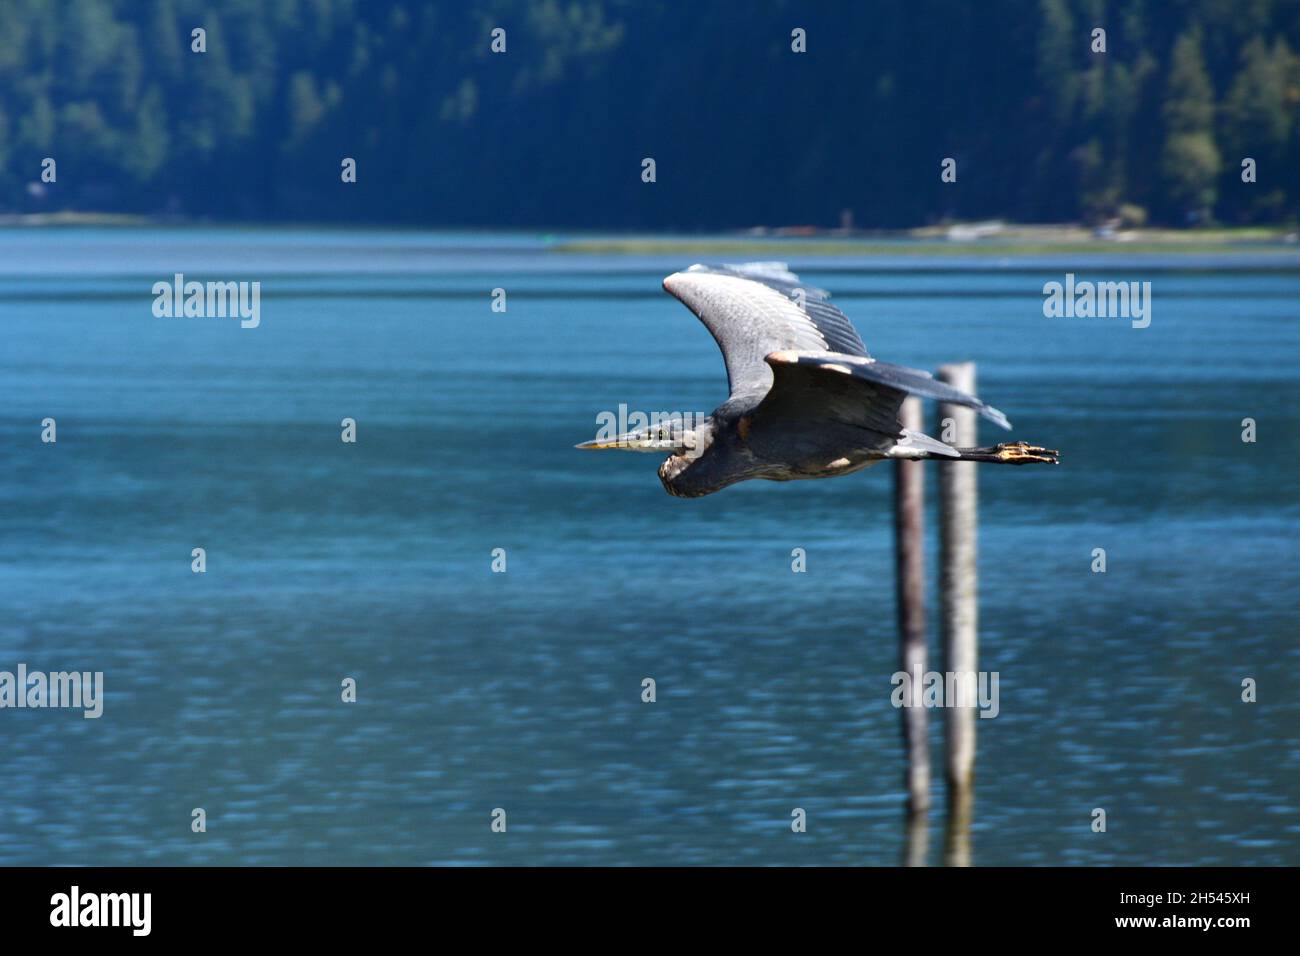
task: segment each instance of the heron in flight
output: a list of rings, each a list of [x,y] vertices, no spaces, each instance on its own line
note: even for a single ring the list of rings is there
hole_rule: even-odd
[[[873,359],[847,316],[829,302],[826,291],[805,287],[783,263],[751,263],[726,266],[695,265],[666,277],[662,286],[700,318],[722,351],[730,386],[728,399],[696,425],[679,419],[655,422],[614,437],[585,442],[575,447],[669,453],[657,472],[667,492],[678,497],[701,497],[743,480],[758,478],[780,481],[830,477],[854,472],[886,459],[941,459],[1011,464],[1058,463],[1058,452],[1020,442],[973,448],[957,448],[900,425],[898,411],[908,394],[968,406],[1005,429],[1012,427],[1003,414],[974,396],[938,381],[926,372]]]

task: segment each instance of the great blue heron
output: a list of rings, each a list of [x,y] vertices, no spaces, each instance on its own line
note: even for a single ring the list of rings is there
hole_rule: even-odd
[[[1058,452],[1020,442],[977,448],[957,448],[900,425],[898,412],[908,394],[969,406],[1003,428],[1011,429],[1005,415],[975,397],[934,379],[929,373],[872,359],[850,320],[828,301],[828,293],[806,286],[781,262],[725,266],[695,265],[666,277],[662,287],[685,304],[707,327],[722,351],[730,386],[730,397],[697,425],[673,417],[575,447],[670,453],[657,472],[667,492],[677,497],[700,497],[751,477],[781,481],[839,476],[887,459],[946,459],[1009,464],[1058,463]]]

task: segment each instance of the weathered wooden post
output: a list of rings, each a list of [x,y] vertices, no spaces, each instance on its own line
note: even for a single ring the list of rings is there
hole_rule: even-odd
[[[945,692],[946,728],[946,772],[948,787],[948,860],[958,865],[969,864],[969,828],[973,799],[976,709],[975,688],[978,677],[977,586],[977,465],[972,462],[941,462],[940,467],[940,631],[947,688],[969,691],[970,699],[953,702]],[[940,405],[940,440],[959,447],[978,446],[977,413],[963,406],[944,403]],[[975,364],[967,362],[941,366],[937,378],[972,395],[976,393]],[[952,428],[945,427],[946,419],[951,419]]]
[[[927,812],[917,812],[907,814],[903,861],[903,865],[909,867],[925,867],[928,861],[929,825],[929,816]]]
[[[906,764],[905,770],[908,793],[908,813],[914,816],[924,814],[930,807],[930,760],[927,729],[927,713],[922,704],[922,681],[927,668],[925,612],[924,523],[924,462],[899,459],[894,466],[895,543],[896,555],[896,599],[900,644],[900,670],[910,676],[909,695],[901,712]],[[913,397],[905,400],[898,414],[904,428],[923,431],[921,400]]]

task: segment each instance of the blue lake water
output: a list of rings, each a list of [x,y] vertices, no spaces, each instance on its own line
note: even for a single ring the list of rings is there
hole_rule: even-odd
[[[0,243],[0,669],[104,671],[103,717],[58,710],[0,710],[0,863],[237,864],[897,864],[905,853],[899,713],[889,703],[896,663],[889,465],[840,479],[782,484],[751,482],[690,502],[663,493],[652,456],[575,452],[603,410],[708,411],[725,395],[723,364],[709,335],[659,284],[692,256],[572,255],[532,237],[336,231],[5,229]],[[1061,467],[980,471],[981,668],[1000,673],[1000,716],[980,722],[972,849],[975,864],[1300,864],[1300,481],[1300,256],[1281,247],[1264,261],[1230,257],[788,258],[807,281],[830,288],[875,355],[915,367],[976,360],[982,395],[1012,418],[1016,436],[1063,450]],[[1041,288],[1065,275],[1153,282],[1153,322],[1043,318]],[[151,285],[178,272],[192,279],[261,281],[261,327],[244,330],[232,319],[154,318]],[[931,862],[940,862],[943,791],[936,780]],[[355,446],[339,441],[343,417],[359,423]],[[57,444],[40,442],[43,418],[57,419]],[[207,573],[190,572],[193,547],[207,549]],[[508,312],[490,311],[492,288],[507,289]],[[357,680],[357,703],[340,702],[342,678]],[[807,810],[807,833],[790,832],[793,807]],[[806,549],[807,573],[791,573],[791,549]],[[1240,441],[1244,417],[1257,419],[1258,442]],[[655,678],[658,701],[641,703],[642,678]],[[1258,702],[1240,701],[1243,678],[1258,682]],[[1107,810],[1107,833],[1090,832],[1095,807]],[[207,833],[190,831],[194,807],[206,809]],[[506,549],[508,572],[491,573],[494,548]],[[507,810],[507,833],[489,830],[496,807]],[[1107,550],[1106,574],[1089,569],[1097,547]]]

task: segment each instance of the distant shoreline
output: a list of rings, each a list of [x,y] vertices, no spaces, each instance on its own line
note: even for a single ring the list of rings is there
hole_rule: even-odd
[[[582,254],[641,254],[805,256],[823,255],[956,256],[1020,256],[1050,254],[1094,254],[1108,252],[1131,254],[1274,254],[1293,250],[1300,256],[1300,231],[1287,227],[1144,228],[1099,230],[1079,224],[958,223],[894,230],[841,230],[810,227],[766,227],[706,234],[648,234],[644,232],[613,233],[591,230],[516,228],[502,230],[477,227],[375,223],[223,221],[129,214],[66,212],[0,215],[0,229],[107,228],[313,230],[330,233],[359,229],[369,231],[478,233],[489,232],[548,237],[555,252]]]
[[[1253,227],[1189,229],[1146,228],[1102,231],[1075,224],[1047,225],[972,223],[875,232],[847,232],[831,230],[754,230],[734,236],[694,237],[608,237],[568,241],[560,247],[561,251],[581,253],[682,254],[716,255],[759,252],[770,255],[1019,256],[1047,254],[1148,253],[1244,254],[1294,251],[1300,256],[1300,237],[1294,229]]]

